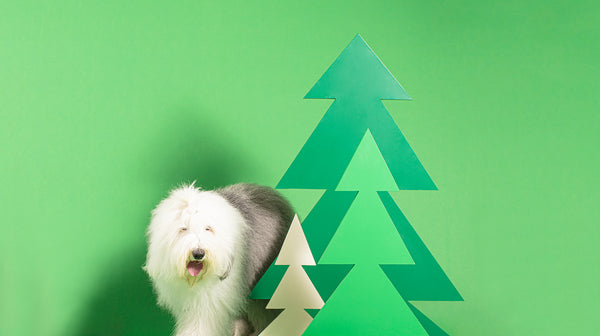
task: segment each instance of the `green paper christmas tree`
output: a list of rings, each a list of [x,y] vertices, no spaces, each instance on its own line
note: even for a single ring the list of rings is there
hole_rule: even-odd
[[[317,265],[303,266],[325,303],[321,311],[311,312],[315,317],[303,335],[406,335],[443,336],[447,334],[414,306],[410,301],[454,301],[462,298],[389,194],[390,191],[411,190],[436,190],[436,187],[383,104],[381,99],[410,100],[409,96],[361,37],[357,35],[318,81],[304,98],[335,99],[326,113],[278,184],[277,189],[325,189],[324,193],[303,221],[302,227]],[[258,287],[265,298],[271,295],[277,285],[278,276],[269,276],[260,281]],[[274,266],[270,274],[277,274]]]
[[[411,257],[378,195],[376,190],[399,190],[368,129],[366,134],[357,149],[338,185],[337,190],[359,190],[356,197],[320,260],[320,264],[355,264],[354,268],[345,278],[329,299],[327,303],[303,335],[369,335],[375,331],[382,335],[403,335],[426,336],[427,334],[404,300],[386,277],[379,264],[414,264]]]

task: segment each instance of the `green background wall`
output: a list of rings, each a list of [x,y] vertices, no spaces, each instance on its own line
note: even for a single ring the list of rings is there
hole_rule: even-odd
[[[206,188],[244,181],[275,186],[324,113],[330,101],[301,99],[357,32],[361,34],[408,92],[414,101],[390,101],[385,104],[440,191],[396,192],[394,198],[466,301],[421,303],[417,306],[451,335],[595,335],[600,331],[596,318],[600,310],[599,193],[599,145],[600,5],[595,1],[236,1],[4,1],[0,3],[0,323],[1,335],[169,335],[172,322],[166,313],[156,308],[148,281],[141,269],[145,251],[144,231],[152,208],[174,185],[195,180]]]

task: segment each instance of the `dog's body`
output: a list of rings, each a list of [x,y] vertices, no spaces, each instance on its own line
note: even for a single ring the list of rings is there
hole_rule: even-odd
[[[262,330],[274,316],[263,308],[266,303],[246,298],[251,290],[275,258],[284,239],[294,214],[288,202],[273,189],[250,184],[238,184],[212,191],[201,191],[192,185],[176,189],[155,208],[148,232],[148,252],[145,268],[153,282],[159,304],[169,310],[176,317],[176,336],[241,336]]]

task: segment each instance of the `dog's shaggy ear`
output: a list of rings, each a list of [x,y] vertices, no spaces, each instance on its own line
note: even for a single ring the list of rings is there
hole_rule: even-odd
[[[221,280],[225,280],[229,275],[234,262],[234,258],[232,256],[225,264],[222,270],[224,272],[220,272],[223,273],[219,275],[219,279]]]

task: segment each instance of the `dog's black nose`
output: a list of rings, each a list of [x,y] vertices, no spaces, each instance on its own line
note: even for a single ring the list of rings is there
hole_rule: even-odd
[[[205,256],[205,252],[203,249],[197,248],[192,251],[192,256],[194,259],[195,260],[202,260]]]

